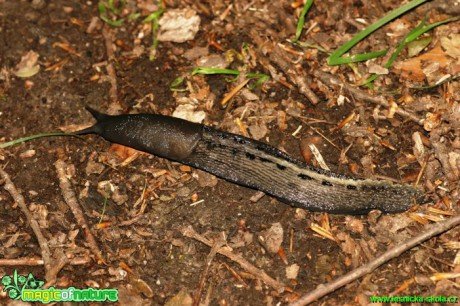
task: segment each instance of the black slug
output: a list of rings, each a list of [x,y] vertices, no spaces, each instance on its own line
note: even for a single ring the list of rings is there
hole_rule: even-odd
[[[231,182],[262,191],[286,203],[309,210],[340,214],[363,214],[375,209],[390,213],[402,212],[410,208],[415,199],[422,199],[422,192],[410,185],[394,184],[390,182],[356,178],[316,168],[292,157],[270,145],[245,137],[216,130],[203,125],[172,117],[150,114],[142,114],[111,116],[98,112],[88,107],[87,108],[98,122],[91,127],[75,133],[79,135],[93,133],[101,136],[107,140],[201,169]]]

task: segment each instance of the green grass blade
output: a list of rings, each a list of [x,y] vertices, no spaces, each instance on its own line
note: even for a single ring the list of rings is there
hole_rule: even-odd
[[[101,215],[98,224],[101,224],[105,215],[107,205],[110,193],[110,187],[108,183],[105,187],[105,193],[103,205]]]
[[[156,11],[147,16],[142,22],[145,23],[152,22],[150,21],[158,20],[164,12],[164,9],[160,9]]]
[[[311,48],[312,49],[316,49],[322,52],[327,53],[328,53],[328,51],[320,46],[315,44],[310,44],[306,42],[290,40],[288,39],[287,41],[291,43],[293,43],[303,47]]]
[[[98,4],[98,10],[100,14],[105,14],[107,10],[106,9],[105,5],[104,5],[103,1],[100,1]]]
[[[49,133],[37,134],[17,139],[4,143],[0,144],[0,149],[5,148],[34,139],[46,137],[61,136],[71,136],[79,138],[84,140],[84,138],[78,135],[70,133],[65,133],[58,132],[54,133]]]
[[[123,24],[124,20],[123,19],[111,20],[107,15],[107,11],[106,2],[102,1],[98,1],[98,9],[101,20],[102,20],[106,23],[114,27],[119,27]],[[119,9],[115,8],[115,6],[113,0],[109,0],[107,4],[110,10],[114,15],[118,15],[124,7],[126,0],[122,0],[120,3],[120,7]]]
[[[240,75],[240,72],[236,70],[220,68],[206,67],[198,67],[192,71],[192,75],[200,74],[207,75],[219,74],[236,75]]]
[[[121,0],[120,3],[120,7],[118,8],[116,8],[114,3],[113,0],[109,0],[109,7],[114,14],[116,15],[120,14],[126,3],[126,0]]]
[[[456,17],[450,18],[445,20],[434,23],[429,25],[425,27],[424,26],[420,27],[419,26],[413,31],[406,37],[405,42],[406,44],[416,39],[423,34],[431,30],[436,27],[452,22],[456,21],[460,19],[460,15]]]
[[[141,13],[131,13],[128,17],[129,20],[135,20],[139,18],[140,16],[141,18]]]
[[[246,75],[248,76],[246,77],[251,78],[257,79],[255,82],[249,89],[252,90],[265,82],[270,78],[268,75],[264,74],[256,74],[250,73]]]
[[[180,76],[173,80],[173,81],[170,85],[170,90],[173,91],[179,92],[186,91],[186,88],[179,88],[183,83],[186,77]]]
[[[302,32],[305,22],[305,17],[310,8],[313,3],[313,0],[307,0],[305,4],[299,17],[299,20],[297,24],[296,30],[295,37],[293,41],[296,42],[298,41]]]
[[[404,48],[407,44],[415,40],[425,33],[433,29],[434,28],[447,23],[455,21],[460,19],[460,16],[455,17],[451,18],[425,26],[426,22],[426,18],[415,28],[409,33],[406,36],[403,40],[399,45],[388,61],[383,67],[388,69],[393,64],[399,54]],[[368,85],[380,76],[375,73],[363,83],[358,86]]]
[[[159,20],[161,16],[164,12],[164,8],[160,8],[160,9],[154,12],[145,18],[142,22],[145,23],[151,22],[152,40],[152,44],[150,48],[150,52],[149,59],[151,61],[155,60],[156,56],[156,53],[159,42],[157,37],[157,33],[159,26]]]
[[[366,37],[387,23],[401,15],[429,0],[414,0],[406,4],[391,12],[356,35],[346,43],[341,46],[333,53],[329,56],[327,60],[329,65],[336,65],[366,60],[380,56],[381,56],[387,53],[387,50],[369,53],[347,57],[340,57],[361,41]]]
[[[114,27],[119,27],[123,24],[124,20],[122,19],[120,19],[113,21],[104,16],[100,16],[101,19],[108,24]]]
[[[234,75],[236,76],[235,80],[241,74],[240,71],[231,69],[218,68],[208,67],[197,67],[194,71],[193,69],[192,75],[200,74],[207,75],[223,74],[226,75]],[[246,76],[251,79],[257,79],[257,80],[254,85],[249,88],[252,89],[263,83],[269,79],[270,78],[269,76],[265,74],[255,73],[247,73]]]
[[[388,51],[388,49],[380,51],[379,51],[361,54],[358,54],[346,57],[339,57],[331,58],[331,56],[329,56],[328,60],[328,64],[332,66],[337,65],[346,64],[364,61],[382,56],[384,56]]]

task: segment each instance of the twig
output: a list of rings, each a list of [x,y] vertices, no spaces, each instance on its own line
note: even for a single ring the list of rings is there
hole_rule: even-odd
[[[216,252],[225,256],[239,264],[243,268],[257,278],[261,280],[273,288],[280,292],[284,291],[285,286],[283,283],[276,280],[272,278],[268,275],[262,270],[254,266],[241,256],[233,253],[231,247],[226,246],[221,248]],[[213,246],[213,242],[202,236],[195,231],[192,226],[183,226],[180,230],[184,236],[195,239],[211,247]]]
[[[226,263],[222,263],[233,276],[240,284],[246,288],[248,288],[248,286],[242,277],[233,269],[227,264]]]
[[[306,74],[300,66],[300,65],[297,66],[291,63],[285,52],[279,45],[275,44],[276,45],[270,44],[271,50],[269,51],[269,55],[270,61],[276,64],[284,73],[291,82],[297,85],[297,87],[300,93],[307,97],[310,102],[315,105],[320,102],[317,96],[309,87],[306,80],[305,75]],[[250,33],[255,42],[260,48],[267,47],[266,42],[260,37],[258,32],[254,30],[251,30]]]
[[[460,225],[460,215],[451,218],[446,221],[432,225],[426,226],[426,230],[418,235],[400,244],[384,253],[367,264],[356,269],[330,283],[320,285],[315,289],[289,305],[290,306],[299,306],[306,305],[340,288],[365,275],[370,273],[383,264],[396,257],[408,250],[435,236],[447,231],[459,225]]]
[[[69,260],[65,254],[62,248],[59,248],[54,251],[53,256],[53,264],[48,273],[54,277],[51,279],[47,279],[47,281],[44,285],[44,288],[48,288],[53,285],[56,281],[57,275],[62,268],[68,264]]]
[[[44,260],[41,258],[16,258],[14,259],[0,259],[0,266],[39,266],[44,265]],[[67,262],[67,264],[74,265],[85,265],[91,262],[91,259],[87,257],[76,257]]]
[[[204,269],[201,275],[198,287],[194,297],[193,306],[197,306],[200,305],[201,296],[209,271],[209,269],[216,255],[218,250],[225,244],[225,240],[223,236],[219,237],[221,238],[216,239],[213,244],[211,249],[207,257],[207,258]]]
[[[284,50],[277,45],[275,45],[273,49],[269,56],[270,60],[279,66],[289,79],[292,83],[296,84],[300,93],[307,97],[312,104],[315,105],[319,103],[319,99],[315,93],[310,89],[306,81],[305,75],[306,75],[305,71],[301,67],[297,67],[286,60],[286,55]]]
[[[388,108],[391,106],[383,97],[376,97],[372,96],[361,90],[343,82],[342,80],[328,73],[319,70],[315,70],[314,75],[321,81],[326,84],[331,85],[338,85],[342,87],[351,94],[358,100],[367,101]],[[415,122],[420,125],[423,125],[423,120],[399,107],[395,112],[403,117],[407,118]]]
[[[261,191],[258,191],[256,192],[251,196],[250,201],[254,203],[258,202],[261,198],[265,196],[265,193]]]
[[[83,213],[79,205],[76,197],[69,180],[67,178],[65,169],[67,168],[67,164],[61,160],[57,160],[55,164],[60,184],[61,191],[66,203],[70,208],[77,221],[78,225],[82,228],[91,250],[94,253],[98,259],[98,263],[103,263],[105,262],[102,256],[102,254],[92,233],[86,221]]]
[[[106,23],[102,30],[102,34],[105,40],[105,43],[107,55],[107,71],[111,85],[109,93],[110,101],[113,104],[118,104],[118,97],[117,80],[115,70],[113,63],[115,58],[113,47],[113,41],[110,27]]]
[[[228,101],[236,95],[250,80],[251,79],[247,79],[245,80],[244,80],[237,85],[222,99],[221,104],[224,107],[228,102]]]
[[[41,231],[40,227],[36,219],[35,220],[27,207],[24,198],[21,193],[17,190],[15,186],[11,180],[9,175],[0,167],[0,175],[4,182],[4,189],[9,192],[13,199],[19,206],[21,210],[26,217],[38,241],[40,247],[45,269],[45,278],[48,282],[56,279],[56,275],[53,275],[51,271],[52,266],[51,259],[51,254],[50,250],[48,246],[48,242]]]

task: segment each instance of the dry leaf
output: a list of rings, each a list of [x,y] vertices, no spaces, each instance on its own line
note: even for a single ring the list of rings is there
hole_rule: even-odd
[[[295,279],[297,278],[300,267],[298,264],[293,264],[291,265],[286,267],[286,278],[289,279]]]
[[[189,293],[184,289],[182,289],[182,290],[169,300],[166,302],[165,306],[187,306],[192,305],[193,301],[193,300]]]
[[[267,230],[262,232],[260,237],[259,237],[261,242],[265,247],[268,252],[273,253],[277,253],[282,243],[283,239],[283,229],[280,223],[276,223],[272,224],[271,228]]]
[[[117,144],[112,144],[109,150],[109,153],[116,156],[120,160],[125,160],[137,157],[140,151],[138,151],[129,147],[124,146]]]
[[[432,36],[426,36],[428,37],[423,37],[407,44],[408,52],[408,57],[412,57],[416,56],[426,47],[430,44],[432,40]]]
[[[259,124],[254,124],[249,126],[249,131],[253,139],[259,140],[263,138],[267,134],[268,130],[267,126],[263,123]]]
[[[445,51],[447,55],[457,59],[460,59],[460,34],[450,34],[449,36],[445,37],[441,37],[441,45]]]
[[[32,76],[38,73],[40,69],[40,67],[37,63],[39,55],[39,54],[33,51],[29,51],[28,53],[21,57],[21,61],[20,62],[16,67],[15,75],[21,78],[27,78]]]
[[[440,68],[448,66],[451,62],[451,60],[442,49],[442,48],[438,46],[427,52],[417,57],[407,60],[403,62],[399,62],[395,64],[395,68],[406,78],[417,81],[423,81],[427,77],[423,71],[423,62],[431,63],[435,62],[439,65],[438,67]]]
[[[158,41],[168,41],[180,43],[190,40],[194,38],[199,29],[201,19],[194,10],[188,8],[186,9],[175,9],[169,10],[165,12],[159,21],[160,30],[158,36]]]
[[[182,104],[184,105],[179,105],[175,110],[172,115],[174,117],[179,118],[193,122],[198,123],[202,123],[203,121],[206,117],[206,113],[203,111],[195,111],[196,107],[194,105],[188,104]]]

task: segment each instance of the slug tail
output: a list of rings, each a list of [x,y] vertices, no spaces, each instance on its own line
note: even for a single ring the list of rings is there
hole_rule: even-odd
[[[72,134],[78,135],[80,135],[91,134],[96,133],[95,126],[91,126],[91,127],[77,131]]]

